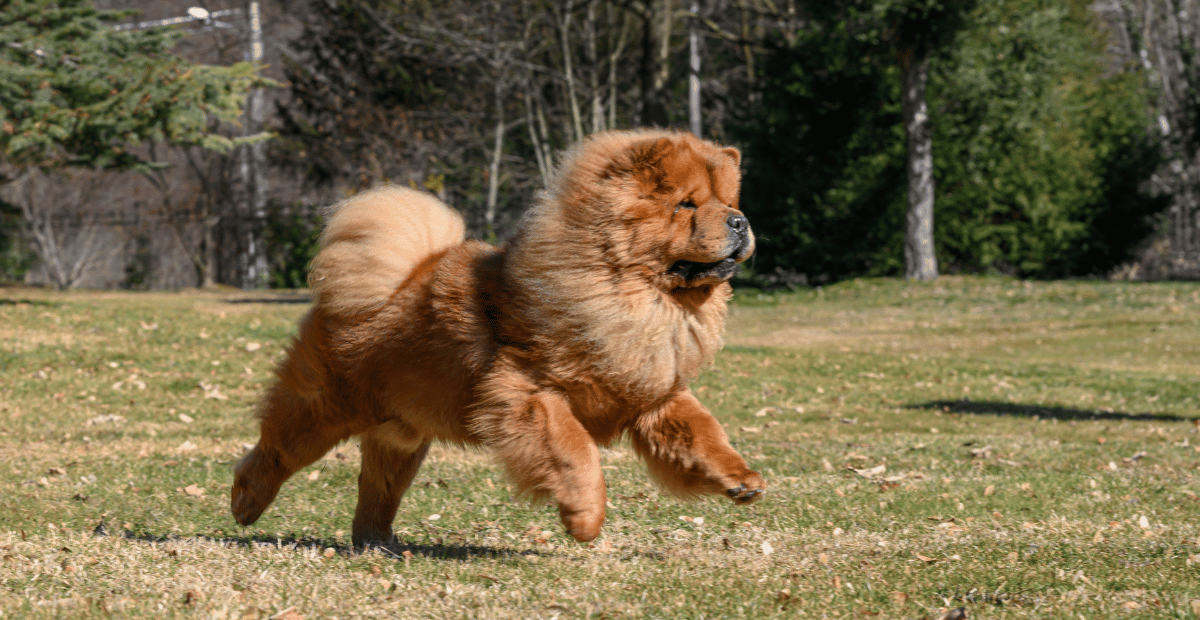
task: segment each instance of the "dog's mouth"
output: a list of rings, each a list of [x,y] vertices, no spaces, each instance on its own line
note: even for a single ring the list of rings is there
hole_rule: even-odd
[[[681,277],[688,284],[696,284],[706,281],[724,281],[730,279],[736,271],[738,262],[732,256],[716,262],[704,263],[689,261],[678,261],[671,266],[667,273]]]

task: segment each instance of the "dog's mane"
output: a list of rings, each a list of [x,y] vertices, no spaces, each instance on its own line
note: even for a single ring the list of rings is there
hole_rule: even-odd
[[[525,216],[521,232],[510,247],[509,271],[527,327],[546,338],[555,338],[550,349],[572,358],[556,360],[556,364],[586,364],[597,378],[614,388],[664,396],[691,382],[721,347],[729,285],[723,282],[703,291],[678,292],[665,288],[663,274],[652,272],[638,257],[623,255],[619,238],[613,238],[613,231],[624,232],[626,225],[616,222],[618,208],[610,202],[637,190],[615,181],[607,185],[595,182],[610,173],[609,167],[638,143],[665,137],[684,139],[682,134],[668,131],[644,130],[601,133],[564,154],[554,179]]]

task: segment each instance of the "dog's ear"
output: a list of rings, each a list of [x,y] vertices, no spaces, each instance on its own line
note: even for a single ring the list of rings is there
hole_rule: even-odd
[[[655,140],[648,140],[636,143],[629,148],[631,162],[635,169],[655,166],[664,158],[674,151],[676,147],[674,141],[667,137],[662,137]]]
[[[731,147],[727,147],[722,149],[721,148],[721,153],[726,155],[732,158],[735,167],[740,166],[741,156],[740,152],[738,149]]]
[[[670,188],[664,163],[679,151],[679,146],[671,138],[664,137],[653,140],[648,140],[634,144],[628,149],[631,177],[642,186],[642,191],[652,194],[658,194],[670,192]]]

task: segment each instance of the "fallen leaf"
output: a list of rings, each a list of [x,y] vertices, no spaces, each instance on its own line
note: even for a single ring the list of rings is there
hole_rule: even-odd
[[[228,397],[221,393],[219,384],[209,384],[205,382],[199,382],[199,387],[203,390],[205,399],[227,400]]]
[[[178,445],[177,451],[182,452],[186,452],[194,450],[197,448],[197,445],[187,440],[185,440],[179,447]]]
[[[751,427],[743,426],[738,428],[743,432],[748,433],[759,433],[762,429],[759,427]]]
[[[994,485],[989,485],[985,488],[984,493],[985,496],[990,496],[994,494],[995,489]]]
[[[761,544],[761,549],[764,556],[768,556],[772,554],[774,550],[773,546],[769,542],[765,541]]]
[[[936,562],[936,559],[931,557],[926,556],[916,552],[915,556],[920,560],[927,563],[932,563]]]
[[[328,559],[333,558],[336,554],[336,550],[331,547],[327,547],[323,552],[323,556]]]
[[[993,448],[990,444],[980,448],[974,449],[970,451],[970,456],[973,458],[990,458]]]
[[[314,481],[318,479],[321,470],[314,470],[307,475],[307,480]]]
[[[297,611],[292,607],[290,607],[270,617],[268,620],[304,620],[304,616]]]
[[[774,414],[780,410],[776,407],[769,406],[762,408],[755,413],[755,417],[763,417],[769,414]]]
[[[194,418],[186,414],[181,414],[178,415],[180,421],[186,424],[190,424],[194,422]]]
[[[251,352],[255,352],[261,348],[261,344],[256,342],[250,342],[245,345],[246,351]]]
[[[191,484],[181,490],[187,495],[194,497],[203,497],[206,493],[205,489],[201,488],[194,484]]]
[[[1095,534],[1092,540],[1093,543],[1101,543],[1105,541],[1105,539],[1102,533],[1102,530],[1098,530]]]
[[[124,423],[127,419],[123,416],[112,414],[101,414],[91,418],[86,422],[86,426],[91,426],[108,423],[117,424]]]
[[[866,469],[855,469],[851,468],[855,473],[865,478],[871,478],[876,477],[886,472],[886,465],[878,465],[878,466]]]

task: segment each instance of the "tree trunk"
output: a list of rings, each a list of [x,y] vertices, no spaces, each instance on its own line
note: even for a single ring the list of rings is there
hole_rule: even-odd
[[[596,10],[597,0],[589,0],[587,4],[585,23],[586,60],[588,64],[588,74],[591,104],[591,132],[595,133],[606,129],[603,102],[603,92],[600,86],[600,64],[598,60],[596,24]]]
[[[495,220],[498,197],[500,166],[503,150],[505,128],[504,105],[505,90],[502,83],[502,76],[497,75],[494,87],[494,93],[496,108],[496,116],[493,147],[489,168],[488,191],[485,213],[485,225],[484,234],[489,238],[495,236]],[[497,62],[497,73],[503,70]]]
[[[608,60],[608,106],[607,110],[608,118],[607,129],[615,129],[617,125],[617,108],[619,96],[618,87],[618,75],[617,66],[625,48],[628,29],[627,23],[623,17],[619,26],[614,26],[615,22],[611,17],[612,4],[609,4],[609,27],[610,33],[613,28],[619,28],[619,35],[617,41],[612,45]]]
[[[917,57],[914,49],[900,49],[900,65],[902,81],[902,119],[905,126],[907,139],[907,202],[905,248],[905,277],[912,280],[929,281],[938,278],[938,266],[934,251],[933,228],[934,188],[932,150],[932,140],[925,95],[928,71],[928,57]]]
[[[207,289],[213,288],[216,284],[217,260],[216,242],[215,237],[216,228],[220,221],[220,216],[204,216],[201,221],[203,229],[202,245],[203,259],[199,266],[201,287]]]
[[[740,4],[741,10],[741,26],[742,50],[745,60],[747,82],[751,87],[752,92],[758,90],[753,88],[756,76],[754,60],[754,52],[751,44],[750,13],[751,12],[746,0],[741,0]]]
[[[534,102],[532,90],[536,83],[531,71],[524,84],[524,107],[526,123],[542,186],[548,185],[549,181],[550,168],[551,163],[544,154],[548,148],[544,144],[544,140],[538,130],[539,126],[534,119]]]
[[[673,19],[672,0],[654,0],[648,3],[647,10],[643,16],[643,32],[640,74],[641,90],[638,110],[637,125],[668,127],[670,120],[665,91],[669,73],[670,36]]]
[[[266,197],[267,189],[265,143],[260,140],[245,147],[242,172],[246,191],[246,214],[242,221],[244,245],[242,289],[247,290],[266,288],[268,284],[268,264],[263,234],[266,217]],[[265,109],[262,89],[254,89],[247,95],[245,115],[245,136],[255,136],[262,131]],[[263,44],[258,2],[248,2],[247,9],[249,32],[247,43],[251,62],[261,64],[263,55]]]
[[[559,26],[563,58],[563,71],[566,84],[567,98],[572,122],[568,127],[568,133],[572,142],[583,137],[583,125],[575,85],[573,61],[570,39],[570,27],[573,20],[572,12],[574,7],[574,0],[566,0]]]
[[[689,106],[689,127],[692,133],[698,137],[702,135],[700,89],[700,81],[699,76],[701,64],[699,34],[698,30],[699,14],[699,2],[694,0],[691,4],[691,11],[694,15],[689,21],[689,71],[688,84]]]

